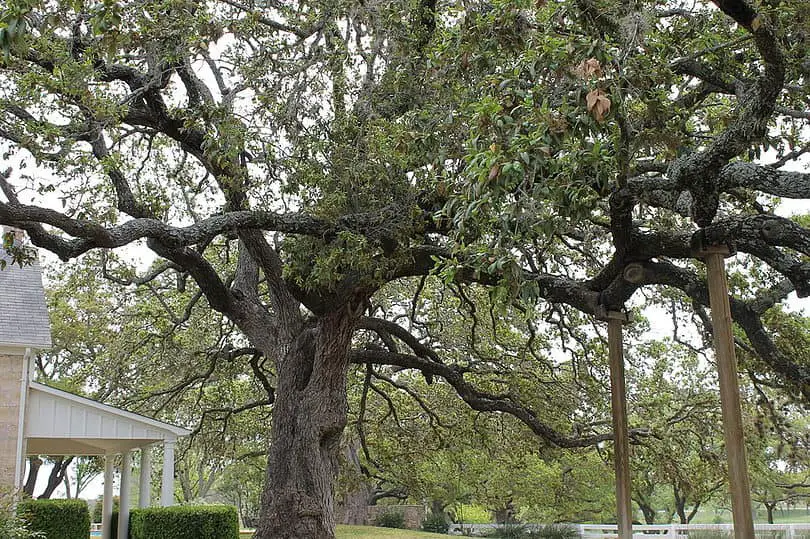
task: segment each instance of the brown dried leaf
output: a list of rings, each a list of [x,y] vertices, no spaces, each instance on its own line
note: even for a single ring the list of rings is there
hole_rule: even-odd
[[[491,181],[497,178],[500,173],[500,164],[496,164],[491,167],[491,168],[488,175],[488,181]]]
[[[585,71],[586,75],[597,77],[601,77],[603,74],[600,62],[594,58],[589,58],[585,63]]]
[[[574,69],[574,73],[579,77],[583,79],[596,78],[602,77],[603,73],[600,62],[595,58],[589,58],[591,59],[584,60]]]
[[[596,88],[598,89],[593,90],[586,95],[586,104],[588,110],[598,122],[602,122],[606,114],[608,114],[612,103],[603,90]]]

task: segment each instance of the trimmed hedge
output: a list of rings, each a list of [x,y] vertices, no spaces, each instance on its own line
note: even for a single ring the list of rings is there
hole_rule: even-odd
[[[130,516],[130,539],[239,539],[239,528],[237,511],[234,506],[176,506],[161,508],[132,509]]]
[[[99,496],[96,500],[91,516],[93,523],[101,523],[102,519],[103,505],[103,496]],[[120,500],[119,496],[113,496],[113,512],[119,512]]]
[[[57,499],[53,500],[24,500],[18,504],[18,513],[29,524],[29,528],[33,531],[42,532],[47,539],[88,539],[90,531],[90,516],[87,504],[82,500],[68,500]]]

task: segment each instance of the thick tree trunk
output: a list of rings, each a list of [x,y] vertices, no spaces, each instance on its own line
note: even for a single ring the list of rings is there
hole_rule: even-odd
[[[279,365],[276,398],[273,410],[272,437],[268,463],[268,475],[263,495],[260,521],[255,539],[333,539],[335,523],[333,495],[340,448],[340,439],[347,420],[346,380],[348,365],[348,354],[355,317],[348,308],[327,314],[320,318],[316,327],[304,329]]]
[[[363,525],[367,524],[369,499],[373,490],[367,482],[362,482],[350,491],[344,494],[338,505],[338,516],[340,524],[355,525]]]
[[[368,508],[373,492],[373,488],[369,480],[363,473],[360,458],[360,440],[354,439],[347,444],[344,438],[344,451],[345,465],[350,469],[348,473],[352,476],[349,482],[350,488],[336,499],[336,518],[339,523],[350,525],[363,525],[367,523],[368,517]]]
[[[60,457],[55,461],[48,480],[45,490],[38,497],[38,499],[49,499],[55,490],[64,480],[69,466],[75,457],[72,456],[70,457]]]
[[[36,484],[39,470],[44,462],[38,456],[31,456],[29,459],[29,469],[27,478],[22,491],[29,496],[33,497],[34,491]]]

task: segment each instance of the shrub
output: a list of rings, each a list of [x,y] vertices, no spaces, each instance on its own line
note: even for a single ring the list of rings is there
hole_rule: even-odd
[[[41,532],[34,532],[29,529],[27,523],[14,513],[9,513],[4,511],[0,511],[0,536],[4,539],[24,539],[45,538]]]
[[[486,534],[487,537],[501,539],[526,539],[529,535],[529,530],[525,525],[511,523],[502,525]]]
[[[535,539],[579,539],[580,535],[578,529],[573,526],[565,524],[549,524],[536,531],[529,534],[529,537]]]
[[[118,539],[118,529],[119,513],[117,507],[113,513],[111,519],[110,525],[111,531],[110,539]]]
[[[30,531],[28,525],[14,510],[15,497],[13,493],[0,492],[0,538],[5,539],[31,539],[44,537],[41,533]]]
[[[424,531],[436,533],[446,534],[449,529],[449,524],[445,515],[441,513],[429,512],[422,522],[422,528]]]
[[[238,515],[235,506],[215,505],[203,506],[196,506],[179,506],[156,508],[133,509],[130,514],[130,539],[239,539]]]
[[[377,515],[374,520],[375,525],[379,527],[392,528],[397,528],[401,529],[405,528],[404,513],[396,510],[385,510]]]
[[[90,517],[87,504],[81,500],[25,500],[18,505],[18,512],[24,520],[28,523],[31,530],[41,532],[46,539],[87,539],[90,532]]]
[[[688,539],[730,539],[730,533],[724,530],[688,530]]]
[[[103,496],[100,496],[96,499],[91,516],[93,523],[102,523],[103,503]],[[120,500],[118,496],[113,496],[113,512],[115,513],[119,512]]]

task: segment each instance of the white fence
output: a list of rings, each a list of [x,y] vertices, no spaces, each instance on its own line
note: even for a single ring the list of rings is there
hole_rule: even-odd
[[[687,525],[677,524],[667,525],[633,525],[633,538],[676,539],[703,538],[719,539],[721,537],[733,538],[733,529],[731,524],[693,524]],[[810,523],[805,524],[755,524],[756,539],[810,539]],[[579,532],[583,539],[617,539],[617,525],[572,524]],[[481,536],[499,527],[495,524],[452,524],[448,533],[455,535]],[[539,528],[538,525],[528,524],[527,529]]]

